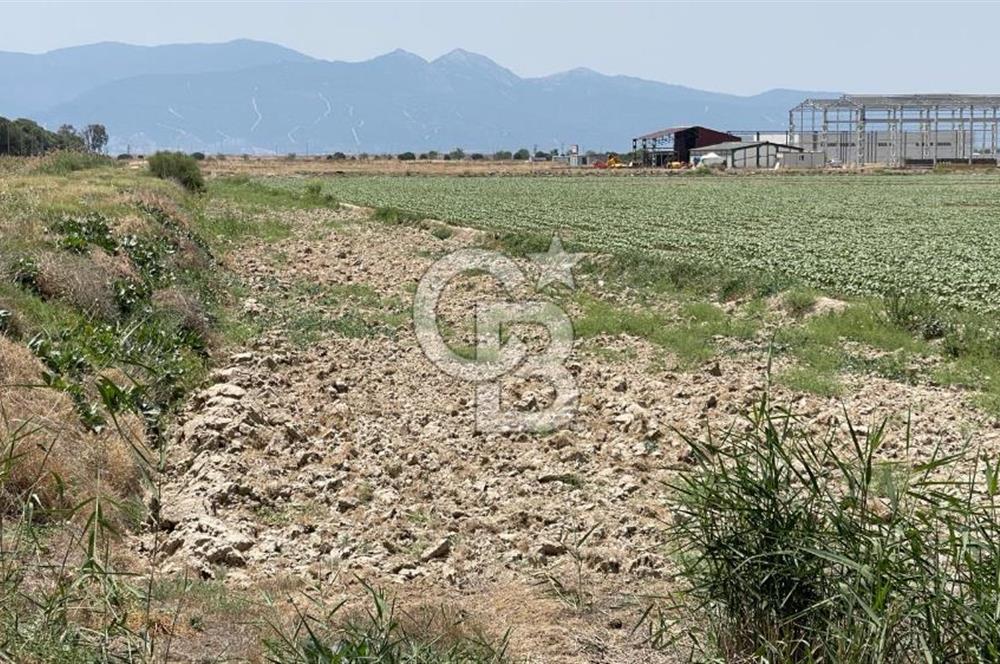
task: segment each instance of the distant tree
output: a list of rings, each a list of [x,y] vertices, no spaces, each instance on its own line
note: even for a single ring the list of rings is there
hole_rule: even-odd
[[[451,158],[450,154],[444,154],[441,158],[445,161],[450,161],[451,159]]]
[[[433,160],[439,159],[441,155],[438,151],[434,150],[430,150],[427,154],[428,155],[428,159]]]
[[[513,155],[511,151],[500,150],[494,153],[493,158],[499,161],[508,161],[512,159]]]
[[[555,157],[559,156],[559,150],[555,148],[554,148],[549,152],[550,157]]]
[[[412,152],[409,151],[401,153],[396,157],[400,161],[412,161],[416,159],[416,155]]]
[[[190,156],[196,160],[201,161],[205,160],[206,156],[204,153],[195,151],[197,152],[192,152]]]
[[[456,148],[449,153],[450,159],[455,160],[461,160],[465,158],[465,152],[460,148]]]
[[[25,119],[9,120],[0,116],[0,154],[7,154],[19,156],[39,155],[56,149],[69,150],[84,150],[84,141],[68,124],[60,128],[60,132],[52,132],[47,130],[31,120]]]
[[[334,160],[344,160],[346,159],[346,155],[342,152],[337,151],[339,152],[334,152],[332,156]]]
[[[469,158],[474,161],[481,161],[485,159],[485,155],[481,153],[473,153],[469,155]]]
[[[86,149],[94,153],[102,153],[109,139],[106,129],[103,124],[89,124],[84,129],[82,133],[83,138]]]
[[[522,148],[518,150],[513,154],[513,160],[521,160],[521,161],[529,159],[530,155],[529,149]]]
[[[539,150],[535,152],[534,157],[535,160],[550,160],[550,155],[543,151]]]
[[[58,138],[56,147],[59,149],[68,150],[82,151],[86,148],[83,138],[71,124],[62,124],[56,134]]]

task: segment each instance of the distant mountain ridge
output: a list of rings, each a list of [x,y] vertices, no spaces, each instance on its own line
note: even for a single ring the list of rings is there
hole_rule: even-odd
[[[700,124],[721,129],[779,129],[785,126],[788,109],[805,97],[824,93],[778,89],[747,97],[705,91],[625,76],[610,76],[582,68],[538,78],[522,78],[483,55],[457,49],[431,61],[400,49],[363,62],[321,61],[278,45],[246,39],[220,44],[183,44],[148,47],[106,42],[36,55],[0,52],[0,117],[34,117],[49,126],[103,122],[109,129],[112,151],[174,149],[235,153],[389,152],[454,148],[484,151],[537,146],[544,150],[576,143],[584,149],[628,149],[632,136],[675,124]]]

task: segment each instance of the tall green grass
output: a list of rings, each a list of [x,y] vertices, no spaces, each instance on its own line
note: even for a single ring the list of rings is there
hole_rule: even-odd
[[[53,175],[65,175],[77,171],[114,165],[116,163],[111,158],[98,154],[73,151],[59,151],[46,156],[40,160],[34,171],[39,173]]]
[[[808,662],[1000,662],[1000,522],[997,461],[980,461],[975,454],[946,454],[941,450],[921,450],[922,461],[889,460],[882,452],[888,444],[884,423],[867,432],[852,427],[845,433],[813,434],[791,413],[776,407],[764,396],[748,414],[746,420],[719,437],[690,443],[694,464],[672,482],[675,517],[671,531],[693,621],[702,631],[696,649],[702,656],[729,661]],[[910,440],[907,434],[901,459],[906,459]]]

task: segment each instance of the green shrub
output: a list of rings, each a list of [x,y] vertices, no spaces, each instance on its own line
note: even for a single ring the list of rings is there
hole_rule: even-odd
[[[303,201],[308,204],[334,208],[338,208],[339,204],[335,196],[329,193],[323,193],[324,183],[319,180],[311,180],[305,184],[303,197]]]
[[[810,289],[796,288],[784,293],[782,297],[782,303],[785,309],[794,316],[798,317],[803,315],[810,311],[816,303],[818,295],[816,291]]]
[[[202,174],[195,158],[180,152],[158,152],[148,159],[149,170],[154,175],[162,179],[176,180],[186,189],[193,192],[203,192],[206,188]]]
[[[1000,624],[995,618],[1000,601],[1000,533],[997,467],[988,461],[978,478],[968,471],[979,463],[974,455],[944,456],[930,449],[921,463],[887,460],[879,454],[885,440],[884,423],[866,432],[849,426],[847,434],[814,434],[792,414],[773,406],[765,395],[749,414],[746,426],[734,426],[722,437],[704,442],[689,440],[694,465],[671,483],[676,500],[672,533],[694,621],[705,629],[704,655],[728,661],[835,662],[996,662],[1000,657]]]
[[[62,248],[77,253],[85,253],[92,244],[112,253],[116,250],[117,243],[112,235],[107,219],[101,214],[94,212],[89,212],[79,215],[62,217],[54,226],[54,230],[62,235],[60,243]]]
[[[502,252],[512,256],[522,257],[534,253],[547,253],[552,241],[552,236],[544,233],[514,231],[492,232],[486,239],[485,243],[488,248]],[[572,251],[567,246],[566,251]]]
[[[392,225],[401,225],[412,224],[426,218],[417,213],[389,206],[387,207],[380,207],[375,210],[373,216],[375,220]]]
[[[438,226],[431,230],[431,234],[439,240],[446,240],[453,236],[454,232],[452,229],[447,226]]]
[[[22,257],[13,262],[11,273],[13,282],[24,289],[34,292],[38,292],[38,279],[40,271],[36,260],[30,257]]]
[[[693,177],[709,177],[717,175],[719,169],[702,165],[696,167],[682,172],[684,176]]]
[[[927,339],[934,339],[942,337],[948,332],[951,326],[947,315],[942,308],[925,296],[890,294],[884,298],[884,305],[887,316],[890,322],[912,333],[918,334]]]

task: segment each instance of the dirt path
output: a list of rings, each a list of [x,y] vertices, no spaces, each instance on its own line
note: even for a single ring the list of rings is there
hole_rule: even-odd
[[[265,331],[255,343],[227,359],[188,405],[179,424],[162,498],[161,574],[181,574],[185,569],[243,590],[280,582],[295,589],[321,585],[328,600],[359,596],[361,580],[387,588],[405,605],[444,605],[463,612],[497,637],[510,629],[512,654],[539,662],[603,662],[672,661],[671,656],[649,650],[633,627],[653,598],[671,591],[664,525],[670,518],[664,483],[688,452],[678,431],[698,435],[708,422],[725,427],[763,388],[764,359],[758,355],[723,356],[717,365],[681,373],[638,340],[606,340],[608,349],[631,348],[628,361],[612,361],[579,345],[568,363],[581,389],[581,412],[569,429],[549,435],[475,433],[472,385],[448,377],[426,359],[406,317],[415,284],[437,256],[475,242],[471,230],[441,240],[430,231],[374,224],[354,210],[336,213],[295,213],[293,238],[246,248],[231,263],[251,290],[245,305],[248,318],[263,321]],[[867,379],[852,387],[847,407],[863,417],[914,409],[915,439],[929,445],[938,440],[960,441],[970,429],[984,431],[986,423],[957,403],[954,393]],[[839,401],[784,395],[816,423],[835,423],[841,408]],[[449,306],[457,317],[470,312],[473,299],[460,292]],[[545,398],[524,388],[515,397],[523,403]],[[153,546],[148,534],[139,547]]]

